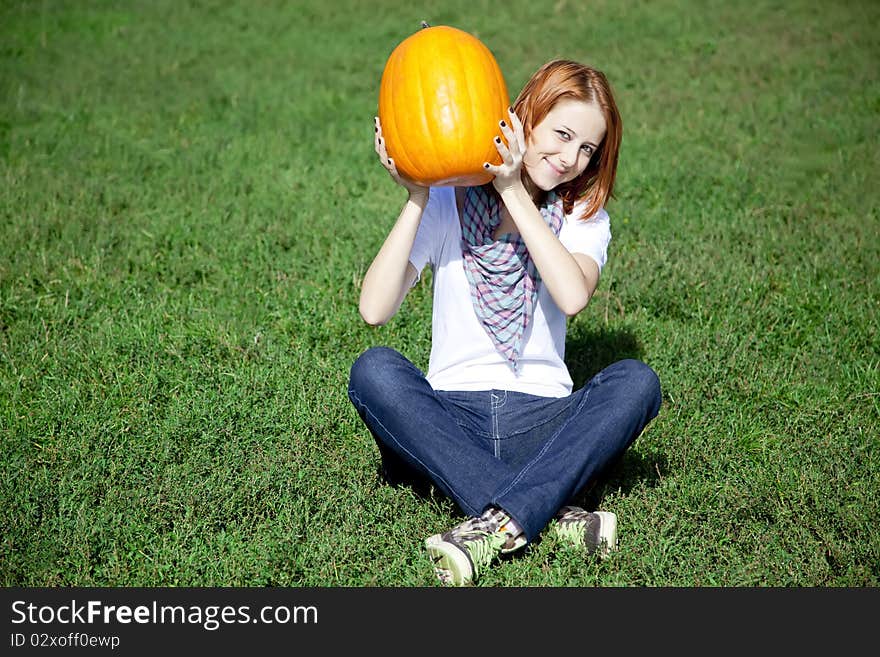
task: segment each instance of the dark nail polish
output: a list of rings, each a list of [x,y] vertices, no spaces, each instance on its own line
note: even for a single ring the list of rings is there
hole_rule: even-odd
[[[488,163],[484,163],[483,167],[487,169],[489,168],[489,164]]]
[[[503,121],[500,121],[501,128],[502,127],[506,127],[506,122],[502,120]]]
[[[494,140],[495,142],[499,144],[501,143],[501,139],[499,137],[495,137]]]

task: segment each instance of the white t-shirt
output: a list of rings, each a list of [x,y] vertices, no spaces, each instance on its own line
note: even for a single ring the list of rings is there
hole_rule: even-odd
[[[543,282],[539,283],[535,312],[526,329],[522,354],[517,372],[497,350],[476,315],[462,260],[460,225],[454,187],[432,187],[409,259],[419,273],[427,263],[433,267],[433,297],[432,344],[427,379],[435,390],[478,390],[501,389],[549,397],[561,397],[571,393],[573,383],[564,361],[566,317],[553,300]],[[611,237],[609,217],[603,208],[587,221],[579,219],[583,211],[583,204],[575,204],[572,213],[564,217],[559,239],[569,252],[586,254],[595,260],[601,272],[607,258],[607,247]]]

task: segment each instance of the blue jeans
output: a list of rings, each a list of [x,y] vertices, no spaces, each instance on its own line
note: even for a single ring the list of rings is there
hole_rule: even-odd
[[[450,498],[469,516],[479,516],[488,506],[502,507],[520,526],[532,542],[560,509],[622,454],[660,410],[661,398],[659,379],[652,369],[638,360],[623,360],[606,367],[582,388],[563,398],[543,397],[505,390],[467,391],[435,391],[418,368],[393,349],[376,346],[361,354],[350,370],[349,397],[378,444],[386,473],[404,473],[427,478]]]

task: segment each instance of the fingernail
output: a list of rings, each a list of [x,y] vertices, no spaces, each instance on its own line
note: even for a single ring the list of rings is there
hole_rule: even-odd
[[[508,113],[511,113],[511,115],[514,111],[512,107],[508,107]]]
[[[382,143],[382,139],[380,138],[378,138],[378,143],[380,144]]]
[[[392,163],[392,161],[390,158],[386,161],[390,164]]]
[[[378,127],[377,125],[374,129],[374,132],[377,133],[378,133]]]
[[[500,121],[501,128],[502,127],[506,127],[506,122],[502,120],[503,121]]]
[[[501,142],[500,138],[496,136],[494,139],[495,142],[500,144]]]
[[[488,169],[490,165],[488,163],[484,163],[484,165],[483,165],[485,169]]]

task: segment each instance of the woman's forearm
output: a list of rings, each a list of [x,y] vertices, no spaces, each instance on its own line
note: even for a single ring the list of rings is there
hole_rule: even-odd
[[[590,280],[576,259],[562,244],[544,220],[523,185],[517,185],[500,191],[501,197],[516,226],[543,281],[556,304],[566,315],[573,316],[582,310],[587,304],[596,286],[597,280]]]
[[[360,315],[369,325],[380,325],[386,323],[397,311],[414,280],[413,271],[409,264],[409,258],[424,208],[429,200],[427,187],[424,193],[411,193],[392,229],[364,276],[360,295],[359,308]]]

